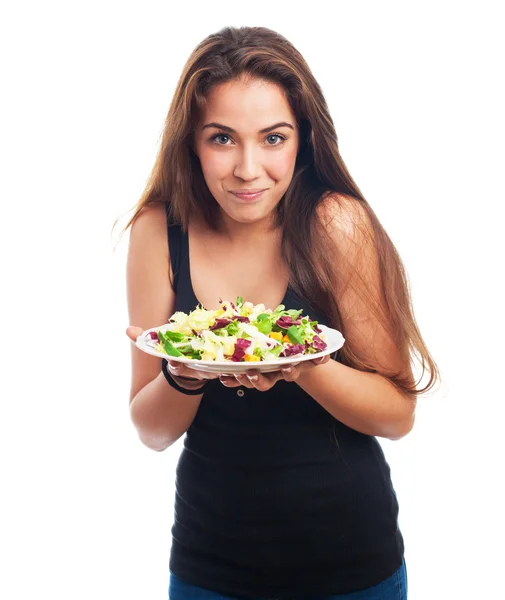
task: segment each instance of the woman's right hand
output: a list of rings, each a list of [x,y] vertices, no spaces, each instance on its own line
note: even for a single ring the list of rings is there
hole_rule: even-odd
[[[176,377],[202,381],[219,378],[219,374],[202,371],[187,367],[186,365],[172,360],[167,356],[168,368],[169,371],[172,376]],[[126,333],[130,340],[135,343],[137,339],[143,332],[142,328],[135,326],[130,326],[126,329]]]

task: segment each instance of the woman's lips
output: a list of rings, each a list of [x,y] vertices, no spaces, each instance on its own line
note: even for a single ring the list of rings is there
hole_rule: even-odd
[[[235,192],[230,192],[234,195],[239,198],[243,200],[253,200],[260,197],[266,190],[262,190],[262,191],[256,193],[250,194],[239,193]]]

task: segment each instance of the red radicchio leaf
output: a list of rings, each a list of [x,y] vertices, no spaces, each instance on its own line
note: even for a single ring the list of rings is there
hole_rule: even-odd
[[[320,326],[317,325],[313,326],[314,331],[317,333],[322,333],[322,330],[318,327]]]
[[[304,346],[301,344],[296,344],[286,348],[281,352],[280,356],[283,357],[288,357],[303,353],[304,351]]]
[[[295,325],[300,325],[301,321],[299,320],[293,321],[292,317],[288,315],[287,315],[280,317],[276,322],[276,324],[280,327],[284,329],[288,329],[292,326]]]
[[[251,344],[252,343],[250,339],[240,338],[238,339],[237,340],[235,345],[237,348],[237,346],[244,349],[248,348]]]
[[[214,323],[209,329],[210,331],[222,328],[226,326],[232,322],[232,320],[227,318],[225,318],[221,319],[217,318]]]
[[[245,355],[245,351],[251,344],[251,340],[245,339],[240,337],[235,344],[234,352],[231,358],[232,361],[236,362],[240,362]]]
[[[233,320],[241,322],[249,323],[250,321],[249,317],[243,316],[233,316]]]
[[[312,344],[315,349],[319,351],[322,351],[326,349],[327,345],[319,336],[315,335],[313,339]]]
[[[157,341],[159,340],[158,333],[153,331],[152,331],[148,334],[152,340],[156,340]]]

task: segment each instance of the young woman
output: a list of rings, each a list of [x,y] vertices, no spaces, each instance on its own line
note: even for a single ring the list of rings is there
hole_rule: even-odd
[[[433,387],[440,375],[413,317],[405,271],[393,244],[347,170],[338,149],[336,132],[321,90],[300,53],[283,36],[263,27],[226,28],[200,42],[185,66],[168,113],[161,146],[151,177],[132,218],[127,265],[127,290],[130,323],[126,333],[133,342],[144,329],[164,324],[175,311],[189,312],[199,304],[208,309],[219,309],[218,298],[233,300],[237,297],[274,308],[279,304],[303,310],[322,323],[341,331],[346,341],[336,355],[264,375],[252,369],[244,376],[216,376],[157,359],[132,346],[131,418],[144,445],[161,452],[186,433],[178,467],[170,567],[170,600],[218,598],[405,599],[407,594],[403,539],[398,526],[398,506],[388,466],[376,436],[397,440],[412,430],[417,396]],[[424,388],[417,389],[410,364],[414,351],[430,376]]]

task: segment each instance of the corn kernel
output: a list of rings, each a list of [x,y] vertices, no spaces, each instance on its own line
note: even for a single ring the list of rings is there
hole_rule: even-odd
[[[282,342],[287,343],[285,342],[290,343],[291,343],[291,342],[288,336],[286,335],[284,335],[283,339],[282,337]]]
[[[253,362],[260,361],[260,357],[255,355],[248,355],[247,353],[244,357],[244,361]]]

